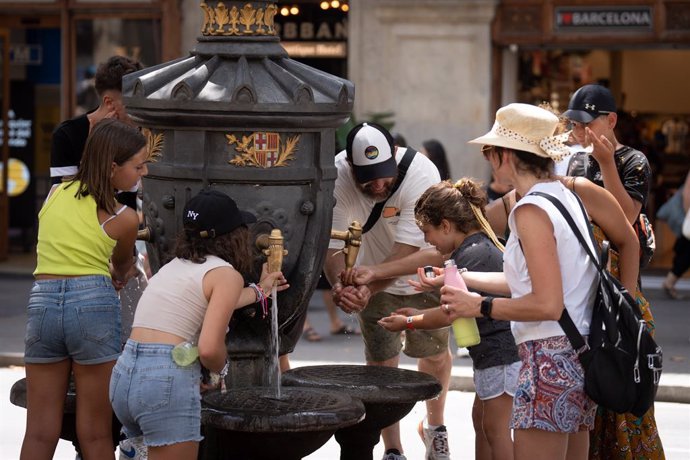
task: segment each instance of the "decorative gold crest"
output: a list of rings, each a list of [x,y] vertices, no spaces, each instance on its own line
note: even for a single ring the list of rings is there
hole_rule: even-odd
[[[228,163],[238,166],[243,166],[262,168],[282,167],[287,166],[290,161],[294,160],[300,135],[287,138],[284,143],[281,143],[280,134],[275,132],[255,132],[248,136],[242,135],[240,141],[235,134],[226,134],[226,138],[229,145],[235,145],[235,149],[237,153]]]
[[[147,149],[148,155],[147,160],[150,162],[157,162],[162,156],[162,152],[164,141],[164,134],[162,133],[154,134],[150,129],[146,128],[142,128],[141,132],[146,137],[147,141]]]
[[[202,35],[209,35],[214,36],[221,35],[225,36],[232,35],[276,35],[276,31],[274,25],[274,18],[278,10],[276,4],[271,4],[264,8],[254,8],[251,3],[246,3],[240,11],[235,5],[229,11],[225,4],[221,0],[214,8],[203,1],[200,6],[204,11],[204,19],[201,31]]]

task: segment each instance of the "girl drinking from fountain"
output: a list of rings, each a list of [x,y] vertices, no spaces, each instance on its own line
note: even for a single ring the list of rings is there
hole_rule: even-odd
[[[25,357],[27,381],[27,426],[20,459],[32,460],[52,458],[61,431],[65,398],[71,371],[76,385],[76,431],[82,454],[87,459],[114,459],[111,430],[112,414],[107,397],[107,391],[111,370],[120,352],[120,303],[116,291],[125,285],[133,260],[132,255],[139,222],[135,211],[116,202],[115,191],[132,189],[147,172],[147,158],[146,139],[136,129],[114,119],[106,119],[95,125],[86,143],[82,160],[76,175],[53,187],[39,213],[36,279],[31,291],[27,313]]]
[[[251,235],[246,225],[256,221],[252,214],[239,210],[235,202],[224,193],[209,189],[201,192],[186,203],[183,213],[183,230],[178,237],[174,259],[162,267],[150,280],[137,306],[130,337],[113,370],[110,385],[110,401],[128,437],[143,436],[150,460],[173,458],[196,459],[200,440],[201,394],[201,365],[211,371],[221,385],[227,371],[227,359],[225,339],[228,324],[235,309],[266,299],[266,294],[276,281],[280,292],[288,287],[282,273],[263,274],[260,283],[244,287],[243,275],[252,271]]]
[[[422,194],[415,205],[415,218],[425,236],[425,241],[435,246],[441,254],[450,254],[458,266],[473,271],[502,271],[502,247],[486,222],[484,208],[487,202],[486,195],[477,183],[469,179],[462,179],[453,184],[445,181],[431,187]],[[472,415],[475,431],[475,458],[479,460],[509,460],[513,458],[513,449],[509,424],[513,397],[515,393],[520,362],[509,322],[479,318],[477,322],[481,339],[480,344],[468,347],[473,364],[476,393]],[[388,317],[381,319],[378,324],[391,331],[401,331],[407,328],[420,329],[433,329],[450,326],[451,322],[447,314],[439,309],[420,312],[410,308],[405,308]],[[418,283],[409,281],[420,289],[425,289]]]

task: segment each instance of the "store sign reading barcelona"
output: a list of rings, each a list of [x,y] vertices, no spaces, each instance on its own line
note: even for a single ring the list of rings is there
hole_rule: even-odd
[[[263,8],[254,8],[249,2],[240,9],[233,5],[229,10],[222,1],[219,1],[215,7],[203,2],[199,5],[204,11],[204,21],[201,30],[202,35],[210,36],[215,36],[220,35],[224,36],[241,35],[275,35],[274,18],[278,11],[276,4],[271,4]]]
[[[300,137],[300,135],[288,137],[283,141],[279,133],[273,132],[255,132],[248,136],[242,135],[241,140],[234,134],[226,134],[225,136],[229,145],[234,146],[236,152],[234,157],[228,161],[234,166],[246,167],[267,168],[288,166],[291,161],[295,159],[295,154]]]

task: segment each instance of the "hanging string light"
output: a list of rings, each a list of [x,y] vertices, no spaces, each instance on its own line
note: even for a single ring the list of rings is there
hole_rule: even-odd
[[[333,9],[339,9],[344,12],[349,12],[349,5],[347,0],[324,0],[320,2],[320,8],[324,10]]]
[[[324,0],[319,3],[321,10],[338,9],[344,12],[349,12],[349,4],[347,0]],[[300,14],[300,10],[297,4],[291,6],[287,5],[280,7],[280,14],[283,16],[297,15]]]

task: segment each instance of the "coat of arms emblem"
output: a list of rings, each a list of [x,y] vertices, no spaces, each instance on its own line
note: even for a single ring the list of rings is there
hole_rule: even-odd
[[[263,168],[267,168],[287,166],[290,161],[294,160],[294,154],[297,150],[297,146],[300,136],[288,137],[282,144],[280,134],[275,132],[255,132],[248,136],[241,135],[241,140],[234,134],[226,134],[226,138],[229,145],[234,145],[237,153],[228,163],[238,166],[245,166]]]

